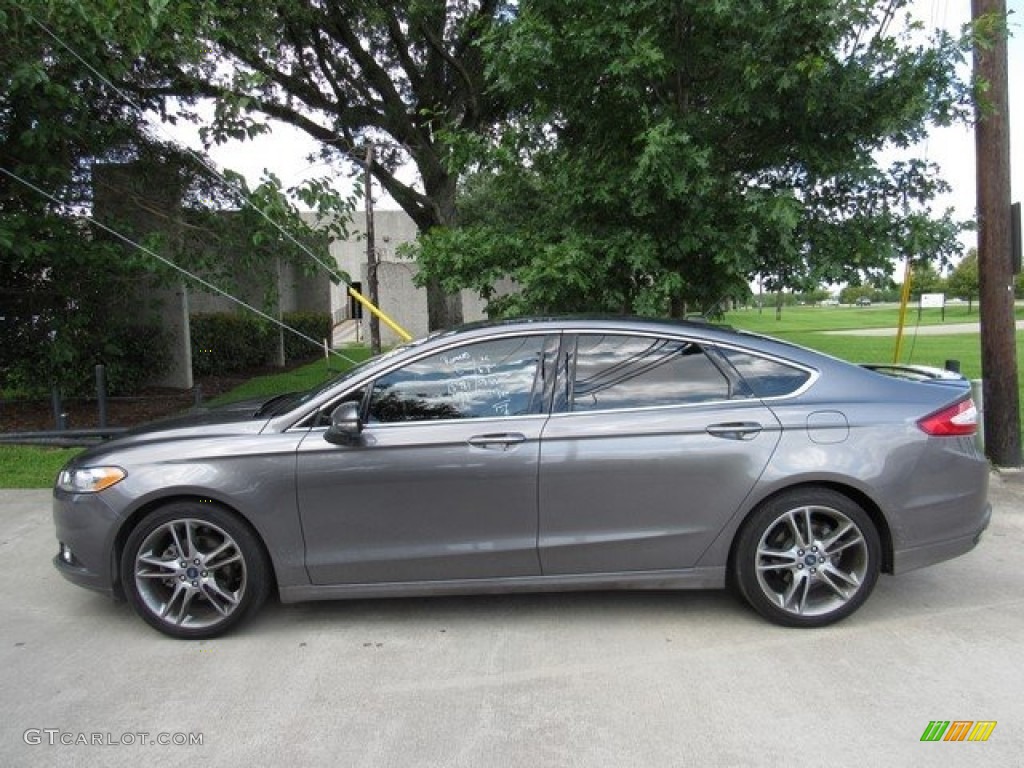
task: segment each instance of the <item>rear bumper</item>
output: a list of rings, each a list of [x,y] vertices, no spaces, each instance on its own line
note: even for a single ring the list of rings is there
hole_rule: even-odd
[[[970,551],[978,544],[983,533],[990,523],[992,511],[991,504],[986,503],[977,528],[971,533],[951,539],[911,548],[895,551],[893,555],[893,574],[902,573],[957,557]]]

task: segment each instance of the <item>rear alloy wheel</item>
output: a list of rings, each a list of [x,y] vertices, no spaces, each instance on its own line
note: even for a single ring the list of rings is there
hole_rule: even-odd
[[[744,527],[737,542],[734,563],[736,581],[746,601],[756,610],[771,621],[785,626],[806,627],[824,626],[840,620],[853,613],[870,595],[879,574],[881,547],[878,533],[868,514],[848,497],[827,489],[802,489],[783,494],[767,502],[755,512]]]
[[[143,519],[128,537],[121,559],[121,575],[128,600],[143,619],[162,632],[176,638],[193,639],[211,638],[225,632],[258,608],[267,596],[269,585],[269,570],[262,547],[252,532],[231,513],[209,504],[184,502],[173,504]]]

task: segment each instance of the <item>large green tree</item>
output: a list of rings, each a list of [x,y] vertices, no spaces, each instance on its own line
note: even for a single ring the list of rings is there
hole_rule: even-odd
[[[944,258],[957,250],[958,223],[928,207],[944,185],[933,166],[921,161],[878,162],[879,150],[909,146],[924,136],[928,125],[958,119],[966,113],[966,92],[954,73],[964,51],[958,41],[937,33],[926,43],[914,43],[893,21],[908,3],[859,0],[630,0],[613,4],[588,0],[523,0],[515,16],[488,37],[492,86],[514,109],[514,121],[481,163],[482,173],[459,230],[434,232],[422,241],[421,258],[427,272],[444,280],[448,288],[473,287],[486,292],[496,278],[511,277],[522,291],[494,305],[500,311],[591,309],[682,314],[690,308],[711,311],[758,276],[771,291],[888,273],[893,257]]]
[[[968,300],[968,314],[972,311],[973,302],[979,297],[978,253],[976,248],[971,248],[966,255],[953,270],[948,280],[948,290],[951,296]]]

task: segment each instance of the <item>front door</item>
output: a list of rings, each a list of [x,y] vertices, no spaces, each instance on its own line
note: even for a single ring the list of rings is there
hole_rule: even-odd
[[[546,338],[541,334],[468,343],[407,363],[377,378],[367,388],[364,398],[365,425],[360,441],[348,447],[328,444],[319,429],[311,430],[299,447],[297,461],[299,505],[306,545],[306,564],[312,582],[317,585],[467,579],[538,575],[537,534],[537,482],[541,432],[547,419],[541,361]]]

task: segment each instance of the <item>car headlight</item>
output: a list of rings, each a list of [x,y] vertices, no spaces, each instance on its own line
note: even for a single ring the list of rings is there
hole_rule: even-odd
[[[104,466],[102,467],[90,467],[74,469],[64,469],[59,473],[56,484],[58,489],[70,493],[93,493],[101,491],[114,485],[123,479],[126,475],[123,469],[115,466]]]

